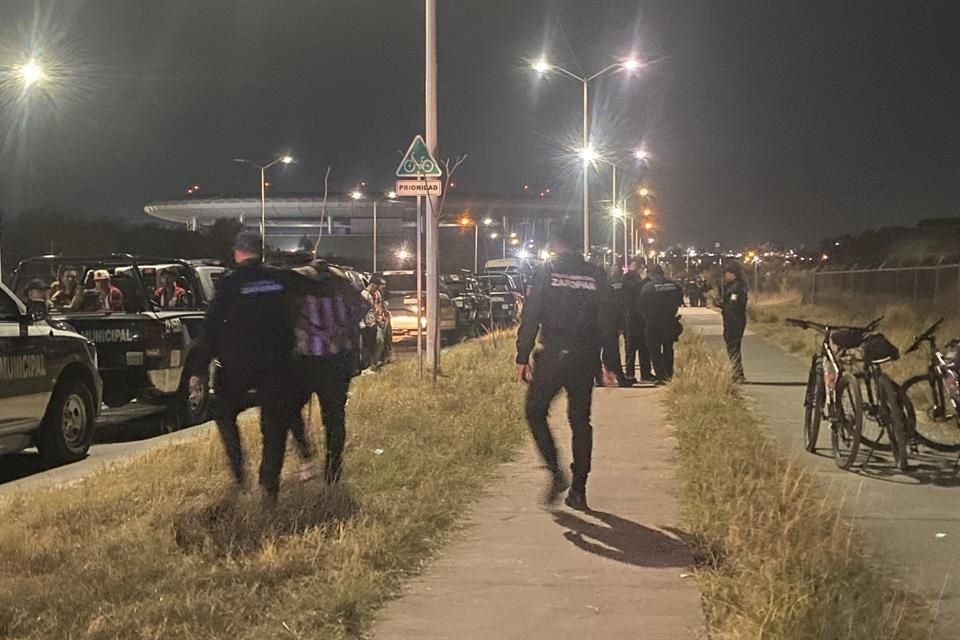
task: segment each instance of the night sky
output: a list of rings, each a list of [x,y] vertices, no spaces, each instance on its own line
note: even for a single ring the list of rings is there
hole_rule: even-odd
[[[655,156],[646,177],[658,195],[657,210],[668,242],[738,245],[767,240],[792,244],[877,226],[960,214],[960,5],[952,2],[815,0],[577,0],[439,0],[440,155],[470,154],[455,181],[463,191],[520,193],[524,184],[579,207],[577,169],[568,152],[580,137],[580,85],[563,77],[538,78],[528,63],[542,54],[574,72],[589,74],[633,52],[650,63],[637,75],[611,75],[591,85],[593,141],[609,153],[626,153],[641,144]],[[423,2],[417,0],[66,0],[59,2],[4,0],[0,4],[0,67],[17,62],[31,47],[56,65],[58,80],[47,95],[33,95],[28,105],[16,102],[5,84],[0,200],[8,212],[49,204],[141,220],[145,201],[179,196],[194,182],[205,194],[251,192],[257,185],[252,170],[230,163],[235,156],[265,161],[289,150],[300,162],[273,175],[275,193],[322,191],[323,173],[332,164],[332,188],[349,189],[362,180],[388,190],[401,151],[423,126]],[[591,188],[597,199],[608,198],[609,172],[601,167]]]

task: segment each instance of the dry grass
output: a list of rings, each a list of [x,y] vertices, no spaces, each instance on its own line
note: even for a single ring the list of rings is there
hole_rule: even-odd
[[[413,364],[405,363],[355,382],[348,412],[347,486],[331,491],[318,482],[301,484],[286,476],[277,513],[266,517],[253,496],[232,504],[218,500],[228,482],[222,450],[214,436],[154,452],[127,466],[109,469],[75,487],[26,494],[0,506],[0,637],[14,639],[179,639],[350,638],[362,636],[378,606],[395,593],[402,578],[418,571],[471,503],[497,464],[509,459],[524,435],[520,389],[513,383],[509,339],[499,335],[452,349],[444,358],[445,374],[435,392],[417,380]],[[242,426],[249,460],[259,460],[257,421],[249,420]],[[291,451],[286,471],[295,467]]]
[[[815,483],[794,461],[784,458],[762,433],[761,428],[732,384],[726,355],[707,347],[700,337],[686,337],[682,342],[675,381],[668,389],[667,400],[670,419],[677,427],[679,470],[685,523],[700,561],[699,578],[708,625],[713,638],[735,640],[758,639],[808,640],[887,640],[928,638],[928,616],[919,598],[898,589],[894,581],[860,552],[857,536],[841,516],[839,506],[827,499]]]

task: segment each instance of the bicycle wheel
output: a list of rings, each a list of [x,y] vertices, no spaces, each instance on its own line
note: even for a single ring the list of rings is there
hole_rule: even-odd
[[[860,444],[863,420],[863,411],[862,396],[858,380],[851,372],[843,372],[836,383],[836,400],[831,421],[831,439],[835,462],[840,469],[848,469],[856,459]]]
[[[885,427],[886,421],[881,415],[883,411],[879,398],[882,392],[877,388],[873,388],[872,378],[868,375],[858,376],[861,387],[861,394],[865,404],[864,417],[861,429],[861,446],[867,446],[874,450],[890,451],[891,447],[889,440],[886,436],[887,432]]]
[[[889,434],[893,456],[899,470],[904,471],[908,468],[907,447],[907,426],[908,418],[905,407],[901,402],[902,391],[887,374],[882,374],[879,379],[879,402],[882,408],[881,415]]]
[[[814,358],[810,370],[804,404],[804,447],[806,451],[813,453],[816,448],[825,400],[825,391],[822,368],[820,358]]]
[[[913,406],[916,418],[914,427],[915,439],[927,447],[938,451],[949,452],[960,452],[960,426],[952,410],[943,408],[941,401],[944,397],[942,382],[938,377],[933,380],[926,374],[910,378],[903,386],[905,394]]]

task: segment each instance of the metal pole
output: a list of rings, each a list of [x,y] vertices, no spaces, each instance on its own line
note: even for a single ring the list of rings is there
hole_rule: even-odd
[[[585,257],[588,257],[590,252],[589,229],[589,163],[585,162],[583,164],[583,252]],[[588,121],[588,82],[585,78],[583,81],[583,148],[587,149],[589,144]]]
[[[429,218],[426,230],[427,322],[428,361],[431,367],[433,381],[436,382],[439,362],[439,320],[438,277],[439,202],[437,196],[429,196],[428,207]],[[425,0],[425,133],[427,148],[435,155],[438,147],[437,104],[437,65],[436,0]]]
[[[502,221],[502,245],[503,247],[502,252],[502,256],[505,260],[507,251],[507,217],[508,216],[504,215]]]
[[[260,167],[261,179],[261,214],[260,229],[262,248],[261,259],[266,262],[265,220],[265,167]]]
[[[617,206],[616,183],[616,164],[611,163],[612,186],[611,191],[611,200],[612,206],[615,210]],[[611,252],[611,268],[616,265],[616,219],[615,217],[612,225]],[[624,215],[624,224],[626,224],[625,212]],[[624,253],[626,249],[624,245]]]
[[[374,199],[373,204],[373,272],[377,273],[377,204],[378,204],[376,199]]]
[[[478,226],[475,221],[474,225],[475,229],[474,255],[474,274],[476,274],[478,270],[478,248],[479,244],[478,242],[479,234],[479,230]]]
[[[416,284],[417,300],[416,304],[417,316],[417,364],[418,377],[422,379],[423,375],[423,356],[422,307],[423,300],[422,283],[422,197],[417,195],[416,250]]]

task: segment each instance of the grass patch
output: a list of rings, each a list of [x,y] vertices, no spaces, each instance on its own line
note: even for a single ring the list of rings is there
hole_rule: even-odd
[[[317,481],[301,484],[289,476],[297,467],[290,452],[277,513],[264,516],[254,495],[231,504],[218,500],[229,483],[223,453],[216,435],[150,453],[131,464],[104,470],[77,486],[22,494],[0,507],[0,637],[22,640],[148,638],[178,639],[353,638],[362,635],[380,604],[396,593],[402,579],[420,570],[479,492],[496,465],[509,459],[525,435],[521,391],[513,380],[512,341],[501,335],[467,343],[444,354],[444,372],[435,391],[416,378],[415,363],[401,363],[378,375],[356,379],[348,409],[347,485],[330,491]],[[250,466],[259,460],[259,431],[255,418],[241,425]]]
[[[921,598],[900,589],[894,579],[860,551],[860,541],[836,504],[824,496],[814,479],[792,460],[783,457],[767,438],[732,383],[726,355],[707,347],[702,338],[685,336],[681,343],[676,376],[666,395],[669,418],[677,429],[678,461],[684,522],[699,562],[698,576],[711,637],[735,640],[758,639],[902,640],[928,638],[929,620]]]

